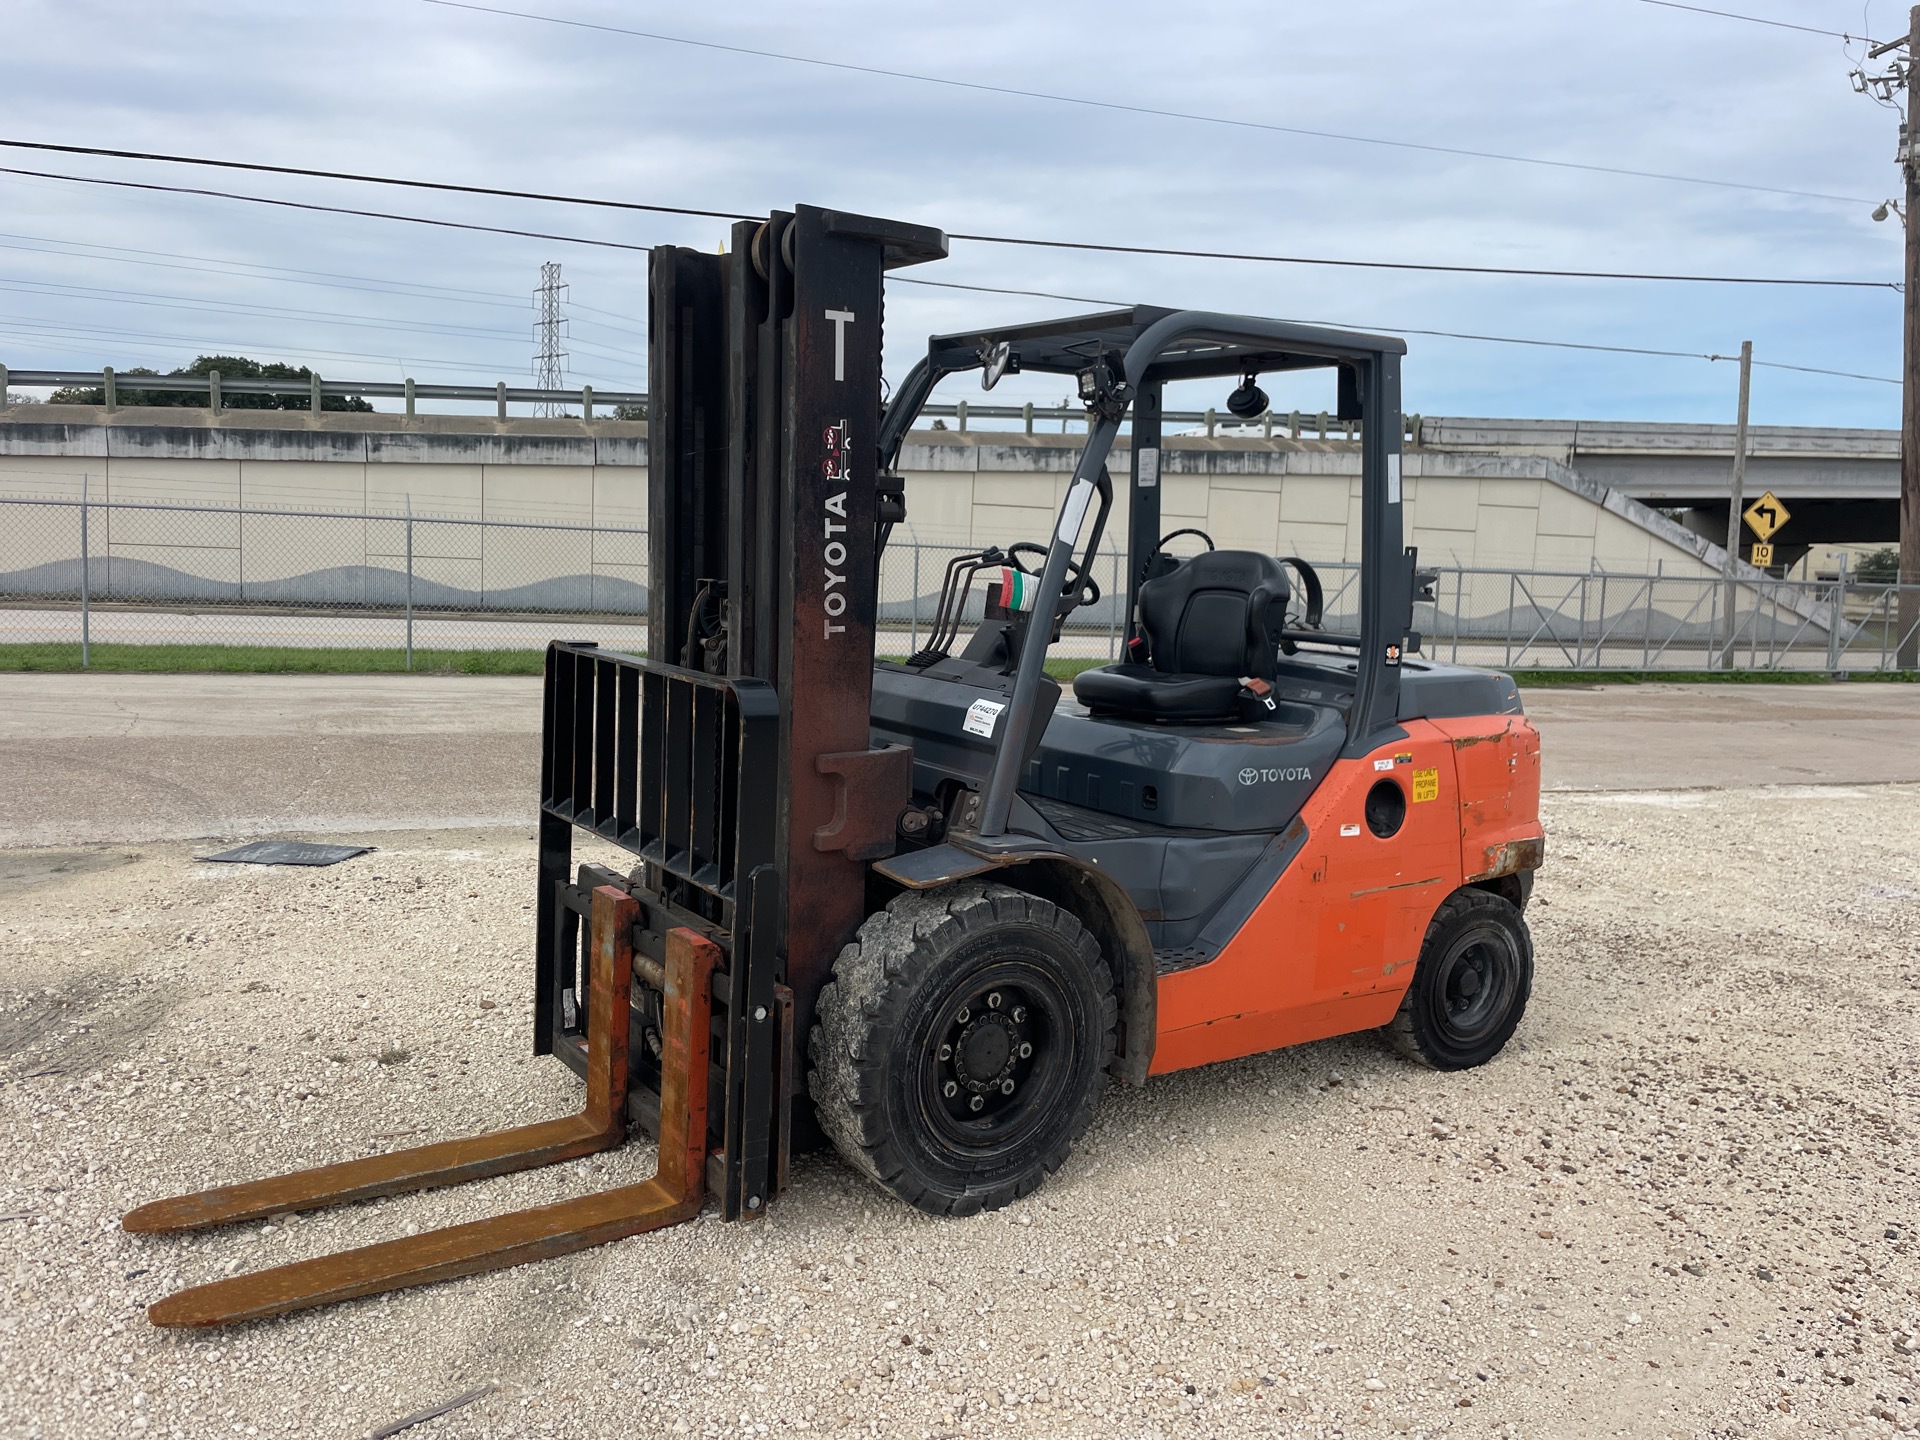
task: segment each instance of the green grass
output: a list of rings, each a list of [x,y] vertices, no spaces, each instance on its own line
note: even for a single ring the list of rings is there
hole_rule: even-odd
[[[1832,677],[1824,671],[1776,671],[1762,670],[1626,672],[1535,669],[1509,671],[1520,688],[1590,687],[1600,685],[1683,684],[1744,684],[1807,685],[1832,683]],[[1853,672],[1847,682],[1911,683],[1920,680],[1920,672],[1906,671],[1898,672]]]
[[[407,673],[404,649],[269,646],[185,645],[101,643],[90,646],[90,670],[120,673],[221,673],[344,674]],[[415,649],[412,669],[415,674],[538,675],[543,672],[545,649],[453,650]],[[0,671],[69,672],[82,670],[79,644],[36,644],[0,644]]]
[[[405,652],[397,648],[189,645],[103,643],[91,646],[90,669],[103,672],[147,673],[378,674],[407,672]],[[1689,671],[1641,672],[1529,669],[1510,672],[1520,687],[1534,689],[1576,686],[1662,684],[1824,684],[1831,678],[1821,671]],[[544,649],[415,650],[412,674],[534,676],[543,673]],[[0,644],[0,672],[70,672],[82,669],[79,644],[41,644]],[[1046,672],[1064,684],[1083,671],[1108,663],[1098,658],[1049,658]],[[1920,682],[1920,672],[1855,673],[1853,682]]]

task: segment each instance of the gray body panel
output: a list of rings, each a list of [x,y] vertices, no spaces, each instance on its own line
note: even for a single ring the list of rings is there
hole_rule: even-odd
[[[1300,653],[1279,662],[1277,719],[1256,724],[1159,725],[1092,715],[1071,697],[1058,700],[1023,772],[1006,839],[979,851],[1024,850],[1020,836],[1100,870],[1120,885],[1139,907],[1161,974],[1207,962],[1221,951],[1304,848],[1308,833],[1299,813],[1343,749],[1354,688],[1353,662],[1339,655]],[[1000,737],[998,715],[991,736],[968,733],[965,723],[975,702],[1006,703],[1011,679],[957,662],[945,662],[925,672],[885,662],[875,668],[872,738],[913,746],[915,798],[925,803],[950,779],[977,788],[988,775]],[[1397,720],[1520,713],[1519,691],[1505,674],[1411,659],[1402,666]],[[891,863],[905,876],[914,869],[910,850]],[[980,861],[976,874],[1004,862]],[[960,840],[969,851],[982,842]]]
[[[1078,703],[1063,701],[1056,710],[1023,777],[1023,792],[1189,831],[1273,832],[1285,827],[1323,778],[1346,741],[1346,727],[1340,712],[1331,706],[1284,705],[1282,720],[1253,724],[1162,726],[1090,715]]]

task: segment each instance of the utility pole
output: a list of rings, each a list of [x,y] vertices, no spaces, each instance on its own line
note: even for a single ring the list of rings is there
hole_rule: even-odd
[[[1903,401],[1901,463],[1900,548],[1897,666],[1901,670],[1920,670],[1920,238],[1914,220],[1916,202],[1920,200],[1920,169],[1914,154],[1911,112],[1911,68],[1914,55],[1920,55],[1920,4],[1910,11],[1910,28],[1907,41],[1909,117],[1902,127],[1898,156],[1905,178],[1905,278],[1903,344]]]
[[[1736,425],[1724,572],[1723,637],[1721,669],[1733,669],[1738,589],[1736,578],[1744,505],[1744,486],[1748,441],[1752,341],[1746,340],[1741,344]]]
[[[1920,203],[1920,155],[1916,157],[1911,114],[1911,73],[1915,58],[1920,55],[1920,4],[1911,8],[1907,35],[1872,46],[1867,53],[1869,63],[1904,49],[1905,54],[1890,61],[1885,73],[1869,76],[1862,67],[1851,74],[1854,88],[1886,107],[1903,110],[1896,157],[1904,176],[1904,205],[1890,200],[1875,208],[1872,218],[1884,221],[1890,209],[1898,213],[1905,229],[1903,371],[1899,572],[1900,592],[1895,614],[1895,664],[1902,670],[1920,669],[1920,289],[1920,235],[1915,228],[1915,206]],[[1896,91],[1905,96],[1905,106],[1894,101]]]
[[[568,353],[560,347],[568,324],[562,310],[568,287],[561,280],[561,263],[547,262],[541,266],[541,282],[533,294],[536,317],[533,329],[535,353],[534,373],[538,389],[557,390],[565,388],[565,362]],[[544,417],[557,417],[563,414],[562,404],[555,399],[537,403],[534,414]]]

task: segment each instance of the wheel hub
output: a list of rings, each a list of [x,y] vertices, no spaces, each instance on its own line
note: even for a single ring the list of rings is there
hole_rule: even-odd
[[[976,1017],[962,1029],[954,1045],[954,1067],[956,1079],[969,1091],[980,1093],[998,1089],[1001,1082],[1011,1074],[1018,1051],[1019,1038],[1012,1022],[996,1011]]]
[[[934,1053],[939,1069],[936,1087],[953,1119],[966,1123],[995,1122],[1021,1103],[1024,1085],[1032,1077],[1037,1041],[1032,1031],[1031,1002],[1022,990],[1001,984],[976,992],[952,1012],[944,1034]]]

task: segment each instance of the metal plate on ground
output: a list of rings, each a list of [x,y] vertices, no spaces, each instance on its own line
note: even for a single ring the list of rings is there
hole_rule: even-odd
[[[196,858],[207,863],[225,863],[271,865],[329,866],[361,854],[370,853],[375,847],[363,845],[331,845],[292,841],[258,841],[218,854]]]

